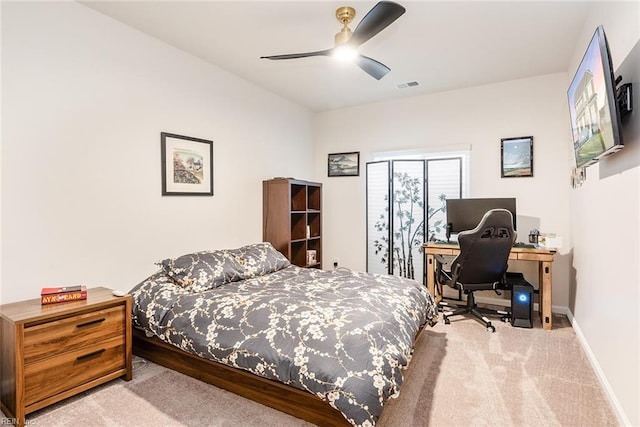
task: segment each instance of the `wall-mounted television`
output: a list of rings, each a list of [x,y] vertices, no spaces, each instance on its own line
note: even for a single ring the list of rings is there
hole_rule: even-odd
[[[623,148],[620,114],[616,97],[615,81],[609,49],[603,26],[598,26],[591,40],[567,92],[569,104],[576,168],[583,168],[596,162],[601,158]]]

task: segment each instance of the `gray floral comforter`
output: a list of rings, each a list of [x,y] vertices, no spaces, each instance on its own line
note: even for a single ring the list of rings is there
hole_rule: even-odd
[[[131,290],[134,300],[134,325],[187,352],[234,367],[305,390],[321,398],[340,411],[352,425],[374,426],[387,400],[398,393],[403,380],[403,370],[410,361],[414,340],[420,328],[435,317],[435,308],[432,298],[420,283],[398,277],[345,271],[334,272],[290,266],[271,273],[229,283],[199,293],[179,286],[161,270]]]

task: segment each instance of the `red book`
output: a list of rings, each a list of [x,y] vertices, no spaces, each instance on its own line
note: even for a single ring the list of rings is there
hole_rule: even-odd
[[[86,300],[87,298],[87,291],[85,286],[81,286],[80,290],[67,292],[49,293],[41,293],[41,304],[44,305],[64,302]]]
[[[42,288],[41,293],[41,295],[50,294],[55,294],[67,292],[74,292],[79,291],[86,290],[86,286],[82,285],[74,285],[76,286],[58,287],[46,288]]]

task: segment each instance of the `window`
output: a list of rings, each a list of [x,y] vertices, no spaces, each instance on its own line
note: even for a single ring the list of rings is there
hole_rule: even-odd
[[[469,149],[454,152],[438,153],[414,152],[384,153],[374,156],[375,161],[366,164],[367,204],[367,271],[373,273],[387,273],[419,280],[423,274],[422,251],[421,247],[424,241],[432,238],[444,240],[446,219],[445,202],[446,198],[459,198],[467,196],[468,163]]]

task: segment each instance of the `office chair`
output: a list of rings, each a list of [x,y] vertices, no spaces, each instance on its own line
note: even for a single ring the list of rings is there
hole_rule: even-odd
[[[477,226],[472,230],[460,232],[457,237],[461,252],[451,263],[449,272],[442,267],[447,263],[443,257],[437,255],[435,268],[437,285],[442,296],[442,286],[446,285],[467,295],[467,304],[463,307],[454,306],[455,310],[451,312],[443,312],[443,318],[445,325],[450,323],[449,317],[467,313],[471,313],[483,322],[488,332],[495,332],[495,328],[484,314],[495,314],[503,316],[503,320],[508,319],[509,313],[503,311],[484,309],[479,308],[475,302],[474,291],[493,290],[499,294],[498,289],[503,288],[509,254],[516,238],[516,233],[513,227],[513,220],[512,215],[507,209],[494,209],[487,212]],[[450,304],[440,302],[443,307]]]

